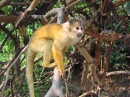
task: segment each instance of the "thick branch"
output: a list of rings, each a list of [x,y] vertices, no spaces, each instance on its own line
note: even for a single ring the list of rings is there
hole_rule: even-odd
[[[5,23],[14,23],[17,17],[18,16],[10,15],[11,16],[7,15],[0,15],[0,23],[4,22]]]
[[[11,0],[2,0],[0,3],[0,9],[5,6],[9,4],[10,4]]]
[[[83,56],[84,56],[88,63],[92,63],[96,61],[90,56],[90,55],[86,49],[79,43],[79,44],[76,45],[76,46]]]
[[[60,74],[60,73],[57,67],[54,69],[54,71],[53,75],[54,73],[53,77],[53,81],[52,85],[50,89],[45,96],[46,97],[64,97],[64,95],[62,89],[62,80]]]
[[[10,5],[13,6],[18,6],[16,5],[20,6],[18,5],[24,5],[22,6],[27,5],[29,5],[33,2],[11,2]],[[51,1],[43,1],[39,2],[39,4],[44,4],[51,3]]]
[[[24,13],[22,12],[20,12],[18,17],[17,18],[16,22],[15,23],[15,27],[17,27],[17,26],[23,18],[27,12],[33,10],[37,4],[38,4],[39,0],[33,0],[31,4],[28,8]]]
[[[126,74],[130,75],[130,71],[112,71],[114,72],[109,72],[105,75],[108,76],[120,74]]]
[[[120,0],[114,3],[114,7],[117,7],[123,4],[128,1],[130,0]]]
[[[37,4],[38,4],[39,0],[33,0],[31,4],[25,12],[25,13],[30,10],[33,10]]]
[[[47,97],[64,97],[64,95],[62,89],[62,79],[60,75],[60,73],[58,69],[59,68],[55,68],[54,70],[53,81],[52,85],[50,89],[46,95],[44,96]],[[56,8],[54,13],[57,14],[58,14],[57,23],[60,23],[58,24],[63,23],[64,17],[64,11],[65,13],[64,8],[60,9],[58,7],[57,11]],[[60,11],[59,13],[58,11],[59,9]]]
[[[117,34],[117,33],[112,31],[112,34],[111,32],[110,34],[111,31],[108,31],[108,33],[105,32],[104,34],[102,31],[102,34],[96,33],[91,32],[86,30],[85,33],[87,35],[91,36],[95,38],[102,39],[104,41],[112,41],[113,42],[121,38],[123,36],[121,34]]]

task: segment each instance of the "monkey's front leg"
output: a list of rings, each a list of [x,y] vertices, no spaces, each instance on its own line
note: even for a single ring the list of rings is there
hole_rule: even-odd
[[[58,46],[54,44],[52,48],[53,57],[56,64],[60,72],[60,74],[62,77],[63,79],[65,75],[65,71],[64,62],[63,63],[64,59],[63,55],[64,57],[62,48],[58,47],[56,47]]]

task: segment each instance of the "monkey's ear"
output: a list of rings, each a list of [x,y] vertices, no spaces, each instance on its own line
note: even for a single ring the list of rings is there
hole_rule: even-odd
[[[69,22],[66,22],[62,24],[63,28],[65,31],[69,31],[69,26],[70,26]]]

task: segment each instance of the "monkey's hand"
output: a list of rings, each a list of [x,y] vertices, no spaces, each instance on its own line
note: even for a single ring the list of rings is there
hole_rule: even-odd
[[[60,74],[60,75],[62,78],[63,80],[65,77],[65,72],[62,72],[62,70],[59,70]]]

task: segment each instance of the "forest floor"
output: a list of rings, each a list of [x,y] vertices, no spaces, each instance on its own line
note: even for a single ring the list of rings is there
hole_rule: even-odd
[[[116,75],[113,75],[106,77],[105,82],[105,86],[104,84],[103,91],[101,93],[101,97],[130,97],[130,75],[124,74],[120,74]]]
[[[111,75],[106,77],[105,79],[105,83],[100,94],[100,97],[130,97],[130,75],[126,74],[114,74],[116,75]],[[68,97],[78,97],[82,94],[83,94],[82,88],[81,85],[81,72],[79,73],[76,72],[74,75],[78,75],[76,77],[72,75],[72,79],[69,80],[68,87],[69,91],[68,89]],[[84,96],[87,97],[99,97],[96,95],[90,94],[92,95]]]

